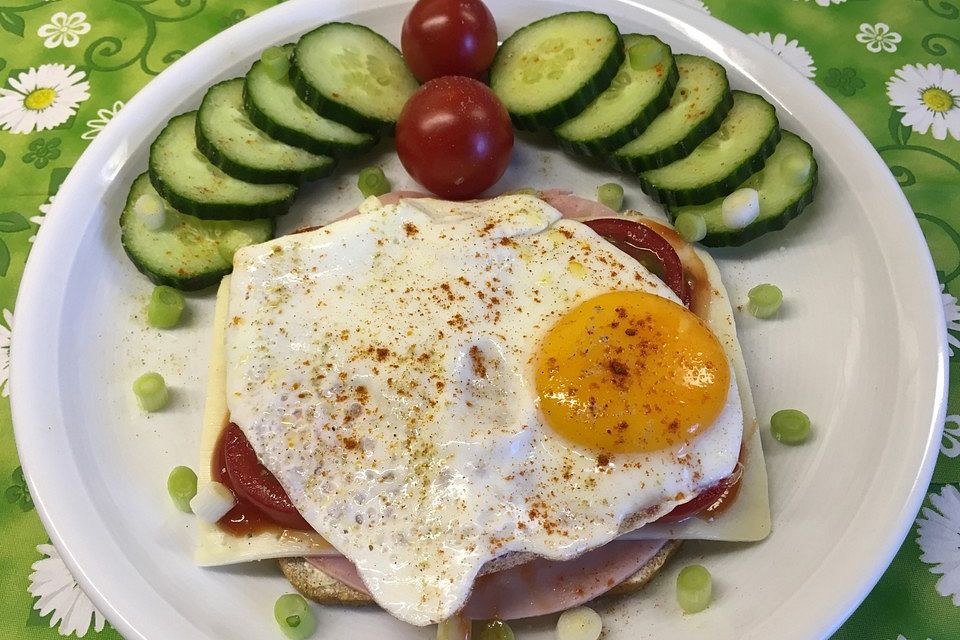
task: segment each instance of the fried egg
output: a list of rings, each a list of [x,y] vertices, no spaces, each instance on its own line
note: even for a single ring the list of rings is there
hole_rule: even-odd
[[[231,416],[311,526],[353,563],[375,600],[395,617],[418,626],[450,618],[463,606],[483,566],[516,553],[559,560],[571,559],[659,516],[731,473],[738,459],[744,420],[733,374],[716,338],[654,274],[586,227],[532,196],[513,195],[467,204],[420,198],[386,206],[368,199],[358,215],[311,232],[287,236],[236,252],[226,334],[227,402]]]

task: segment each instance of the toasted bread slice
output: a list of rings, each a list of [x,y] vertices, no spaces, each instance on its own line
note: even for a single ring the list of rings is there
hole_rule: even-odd
[[[321,604],[330,605],[363,606],[375,604],[371,597],[346,585],[330,576],[300,557],[301,558],[282,558],[278,560],[281,571],[296,590],[306,597]],[[673,554],[679,549],[682,541],[674,540],[666,543],[655,555],[635,573],[606,593],[604,597],[631,594],[641,589],[655,577]]]

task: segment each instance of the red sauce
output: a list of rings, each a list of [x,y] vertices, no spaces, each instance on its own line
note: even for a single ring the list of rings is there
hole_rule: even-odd
[[[226,468],[224,444],[226,429],[223,429],[218,437],[217,443],[214,449],[211,472],[212,479],[225,485],[232,491],[237,499],[236,505],[222,518],[217,522],[218,526],[226,532],[236,536],[250,536],[266,531],[275,531],[280,532],[284,529],[272,521],[254,505],[240,497],[232,483]]]

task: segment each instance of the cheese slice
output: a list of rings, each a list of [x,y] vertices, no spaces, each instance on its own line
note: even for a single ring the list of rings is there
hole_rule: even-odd
[[[273,530],[245,536],[232,535],[217,526],[197,519],[198,535],[195,562],[202,566],[214,566],[274,558],[337,553],[334,548],[316,533],[290,530]],[[228,420],[226,393],[225,328],[227,320],[227,308],[230,276],[223,279],[217,293],[213,337],[210,358],[198,471],[198,485],[202,486],[211,481],[211,471],[214,452],[218,439]]]
[[[679,523],[665,524],[649,524],[623,537],[630,539],[698,539],[722,541],[756,541],[765,538],[771,530],[767,477],[752,395],[734,324],[733,311],[715,263],[707,253],[697,250],[712,285],[709,325],[722,344],[734,370],[742,403],[744,419],[744,438],[749,439],[745,468],[739,495],[729,509],[711,520],[694,517]],[[287,530],[264,532],[248,536],[234,536],[216,526],[198,521],[199,532],[195,560],[201,566],[223,565],[273,558],[336,554],[336,550],[318,534]],[[210,481],[211,463],[217,440],[228,419],[226,392],[225,332],[230,276],[221,282],[217,297],[198,476],[200,485]]]
[[[729,508],[711,520],[694,517],[678,523],[661,524],[651,523],[622,537],[635,540],[654,539],[694,539],[743,542],[763,540],[771,531],[771,520],[766,469],[757,422],[756,411],[741,349],[737,337],[732,308],[716,264],[710,255],[697,248],[696,253],[703,263],[709,281],[712,285],[708,324],[723,346],[734,371],[742,405],[744,422],[744,438],[747,442],[747,451],[739,495]]]

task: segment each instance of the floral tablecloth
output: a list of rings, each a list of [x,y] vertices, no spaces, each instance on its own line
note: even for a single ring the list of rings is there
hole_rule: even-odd
[[[193,46],[276,2],[269,0],[0,0],[0,433],[0,638],[50,638],[73,635],[110,639],[119,637],[80,590],[43,531],[18,463],[10,424],[8,366],[10,335],[18,286],[31,244],[59,186],[84,148],[143,85]],[[836,101],[867,135],[905,191],[931,249],[937,267],[951,348],[960,350],[960,200],[960,0],[680,0],[732,24],[777,53]],[[949,414],[934,479],[921,512],[889,569],[868,598],[834,637],[841,640],[957,640],[960,632],[960,356],[952,360]]]

